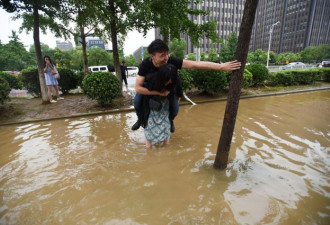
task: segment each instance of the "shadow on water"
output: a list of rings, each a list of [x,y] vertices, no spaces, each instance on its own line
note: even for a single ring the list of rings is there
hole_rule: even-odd
[[[225,171],[217,171],[212,169],[222,124],[225,102],[202,104],[195,106],[181,106],[179,116],[175,119],[176,131],[171,138],[170,145],[166,147],[157,146],[150,150],[145,150],[143,129],[134,132],[129,129],[136,119],[135,113],[125,113],[73,119],[68,119],[21,125],[0,127],[0,197],[0,224],[267,224],[326,224],[330,215],[330,91],[315,92],[272,97],[241,100],[230,155],[230,163]]]

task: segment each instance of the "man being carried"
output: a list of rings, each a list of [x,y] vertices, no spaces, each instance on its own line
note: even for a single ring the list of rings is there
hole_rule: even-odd
[[[149,57],[143,60],[139,67],[139,71],[137,76],[135,85],[136,95],[134,98],[134,107],[137,113],[138,121],[132,126],[132,130],[137,130],[141,125],[142,107],[141,109],[142,95],[152,95],[167,96],[169,93],[169,91],[160,92],[156,91],[150,91],[144,87],[145,79],[146,75],[154,72],[158,71],[161,66],[165,64],[172,64],[178,69],[203,69],[214,70],[231,71],[239,69],[241,67],[241,63],[236,61],[229,62],[221,64],[211,62],[201,61],[197,61],[185,60],[169,56],[169,48],[161,39],[157,39],[152,41],[148,48]],[[173,121],[179,110],[179,99],[178,97],[176,102],[175,100],[172,106],[174,113],[170,118],[171,126],[171,132],[175,132]]]

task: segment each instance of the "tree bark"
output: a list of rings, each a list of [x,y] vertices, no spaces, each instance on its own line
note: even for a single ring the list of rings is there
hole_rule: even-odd
[[[120,89],[122,92],[122,79],[120,66],[119,57],[118,46],[117,33],[117,29],[116,22],[114,18],[116,17],[114,1],[109,1],[109,5],[110,13],[114,16],[112,17],[111,18],[110,24],[111,34],[111,38],[113,50],[113,60],[116,73],[116,75],[120,83]]]
[[[33,8],[34,25],[33,32],[33,36],[35,45],[35,49],[37,58],[38,70],[39,80],[41,91],[42,103],[46,103],[49,101],[47,93],[47,89],[45,80],[43,60],[42,55],[40,43],[39,30],[40,24],[39,20],[39,16],[37,2],[38,1],[34,1]]]
[[[235,125],[241,91],[243,77],[246,60],[248,54],[248,50],[251,37],[252,29],[254,21],[256,9],[258,4],[258,0],[247,0],[245,4],[244,9],[242,21],[239,34],[235,58],[242,63],[242,67],[238,70],[232,72],[231,79],[228,96],[221,133],[216,156],[214,164],[214,169],[225,169],[227,166],[229,153],[233,134]]]
[[[88,69],[88,61],[86,45],[86,37],[84,31],[85,33],[84,29],[84,26],[82,25],[80,25],[80,35],[82,43],[81,42],[82,46],[83,56],[84,70],[85,74],[88,74],[89,70]]]

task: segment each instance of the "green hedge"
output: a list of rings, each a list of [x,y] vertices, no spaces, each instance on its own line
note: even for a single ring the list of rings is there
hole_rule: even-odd
[[[255,86],[263,84],[268,78],[269,74],[269,72],[266,66],[261,64],[250,64],[252,65],[247,65],[245,68],[252,73],[253,77],[253,85]]]
[[[324,75],[325,74],[323,69],[315,68],[316,69],[300,70],[302,69],[296,70],[288,70],[275,72],[271,73],[267,82],[268,86],[269,85],[275,86],[280,85],[286,86],[297,85],[313,84],[316,80],[320,80],[323,79]]]
[[[243,79],[242,88],[246,88],[245,89],[253,85],[253,76],[251,72],[249,70],[245,69],[244,70]]]
[[[193,80],[194,86],[200,90],[202,90],[206,92],[207,93],[213,94],[220,93],[228,86],[228,82],[227,78],[228,72],[223,71],[207,70],[202,70],[196,69],[198,70],[194,70],[188,71],[191,73]]]
[[[11,90],[10,86],[6,79],[0,76],[0,103],[2,104],[7,100],[9,99],[9,94]]]
[[[242,84],[242,88],[246,88],[245,89],[253,85],[253,76],[251,72],[246,69],[244,69],[243,79]],[[230,83],[231,75],[232,73],[230,72],[227,74],[228,84]]]
[[[14,75],[10,73],[0,71],[0,77],[3,77],[8,83],[11,89],[20,89],[22,88],[22,84],[17,76]]]
[[[60,89],[61,90],[63,94],[68,93],[69,90],[74,89],[77,87],[78,81],[76,76],[74,72],[71,70],[67,68],[57,68],[58,71],[60,75],[60,79],[58,81]]]
[[[188,90],[191,90],[194,86],[194,81],[192,76],[189,70],[180,70],[179,72],[182,82],[182,88],[184,92]]]
[[[324,68],[322,69],[323,75],[323,77],[324,81],[329,82],[330,82],[330,68]]]
[[[37,96],[41,96],[40,82],[39,81],[38,68],[36,67],[29,67],[25,69],[23,69],[20,73],[21,79],[24,87],[28,90],[29,93],[34,94]]]
[[[82,82],[82,87],[84,91],[88,98],[92,99],[96,99],[101,106],[107,105],[111,104],[113,100],[121,94],[120,85],[119,80],[112,74],[108,72],[98,72],[94,73],[91,73],[84,78]]]
[[[76,78],[78,83],[76,84],[81,87],[82,87],[82,82],[84,78],[86,75],[84,71],[78,71],[76,74]]]

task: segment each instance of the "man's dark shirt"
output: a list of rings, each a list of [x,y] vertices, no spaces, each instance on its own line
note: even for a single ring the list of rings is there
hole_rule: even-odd
[[[125,66],[120,65],[121,73],[122,77],[126,77],[126,75],[125,71],[127,71],[127,67]]]
[[[149,57],[145,59],[144,59],[141,64],[140,63],[138,75],[143,76],[145,77],[147,74],[155,72],[159,70],[159,68],[155,67],[153,63],[151,58]],[[171,64],[175,66],[178,70],[182,68],[183,60],[175,57],[169,57],[168,62],[168,64]]]

